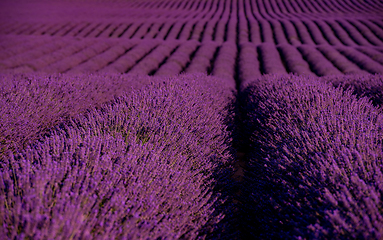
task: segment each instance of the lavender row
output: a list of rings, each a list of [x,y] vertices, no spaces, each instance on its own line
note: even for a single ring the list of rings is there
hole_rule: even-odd
[[[246,145],[249,150],[247,155],[249,160],[244,177],[245,181],[242,190],[242,216],[246,239],[258,239],[273,238],[294,239],[298,238],[307,239],[380,239],[383,235],[383,223],[380,196],[383,192],[382,145],[381,139],[383,135],[381,128],[383,121],[381,111],[370,103],[368,98],[358,98],[349,91],[333,87],[320,81],[315,77],[283,76],[268,75],[252,83],[242,92],[241,101],[244,114],[244,137],[249,140]]]
[[[255,78],[259,78],[262,74],[260,70],[260,63],[258,57],[257,48],[254,44],[250,43],[244,43],[240,45],[239,50],[238,68],[239,68],[238,76],[242,83],[242,85],[246,84],[245,81]]]
[[[97,108],[93,108],[59,125],[46,134],[44,138],[8,156],[1,162],[2,170],[0,185],[1,199],[0,197],[1,218],[4,223],[1,227],[2,236],[13,238],[27,237],[37,239],[53,238],[58,239],[108,238],[119,239],[165,238],[169,239],[190,238],[203,238],[217,227],[225,216],[221,208],[226,200],[225,191],[231,190],[229,177],[232,173],[232,159],[229,148],[230,138],[225,125],[225,119],[228,114],[227,106],[232,100],[231,88],[223,87],[219,79],[198,75],[180,76],[170,79],[158,79],[144,89],[123,95]]]
[[[124,73],[128,71],[132,68],[142,59],[152,51],[158,46],[160,42],[159,41],[147,40],[143,40],[138,44],[129,49],[130,50],[126,52],[117,59],[106,66],[100,70],[98,71],[102,72],[119,73]]]
[[[360,52],[353,48],[342,46],[336,47],[338,48],[336,49],[351,61],[358,65],[361,68],[369,72],[374,74],[377,73],[383,74],[383,70],[382,65],[367,56],[361,52]]]
[[[159,68],[155,73],[155,75],[175,75],[181,73],[186,67],[190,60],[190,56],[196,51],[197,47],[199,47],[199,43],[196,41],[188,41],[185,43],[180,45],[171,56],[167,59],[165,63],[159,67]]]
[[[304,59],[309,63],[310,67],[310,68],[315,74],[319,76],[332,75],[342,74],[333,64],[316,49],[312,46],[306,45],[302,45],[298,47],[298,48]]]
[[[142,18],[132,19],[122,23],[113,22],[107,23],[103,22],[93,23],[87,22],[71,23],[55,23],[48,29],[41,23],[43,29],[26,32],[17,28],[10,31],[3,30],[2,34],[15,34],[61,36],[71,36],[104,39],[105,37],[116,38],[141,39],[179,40],[216,41],[220,43],[227,41],[237,42],[241,44],[248,41],[258,44],[262,42],[268,42],[276,44],[283,44],[287,42],[295,46],[302,44],[324,44],[354,46],[382,46],[383,42],[382,36],[383,29],[372,20],[352,20],[340,19],[335,16],[325,20],[320,17],[285,17],[281,15],[272,14],[273,18],[264,13],[256,13],[249,11],[255,8],[255,3],[239,1],[227,1],[220,3],[218,7],[202,11],[184,18],[161,16],[157,19],[150,19],[142,20]]]
[[[234,78],[236,69],[236,65],[237,47],[235,43],[231,42],[227,42],[223,43],[219,50],[217,54],[217,57],[214,63],[214,67],[211,74],[222,79],[226,79],[230,82],[234,84],[235,82]]]
[[[368,97],[374,106],[379,107],[383,107],[383,76],[380,74],[371,75],[373,74],[355,74],[351,75],[343,76],[345,75],[334,76],[330,76],[322,77],[321,80],[327,83],[331,84],[335,87],[342,87],[343,89],[347,89],[351,88],[354,94],[360,97]]]
[[[30,141],[34,141],[44,134],[52,127],[70,117],[72,117],[92,106],[98,106],[104,102],[112,100],[114,96],[119,96],[124,92],[128,92],[141,87],[149,83],[149,78],[144,76],[138,77],[131,77],[123,75],[104,74],[86,75],[69,75],[55,74],[51,75],[37,74],[0,74],[0,116],[1,120],[0,131],[0,141],[1,145],[0,154],[0,160],[6,153],[6,151],[18,147],[26,146]]]
[[[379,13],[379,10],[383,9],[383,5],[377,1],[366,1],[362,2],[356,1],[349,2],[345,1],[337,2],[320,0],[322,1],[304,1],[300,0],[294,1],[288,1],[276,0],[274,1],[260,1],[258,6],[254,7],[254,11],[258,12],[263,16],[273,18],[277,16],[281,16],[286,17],[300,15],[307,16],[326,13],[348,13],[352,14]],[[172,11],[186,10],[191,11],[202,10],[205,4],[209,6],[213,1],[192,1],[185,3],[181,1],[166,1],[158,2],[146,1],[141,3],[132,4],[131,7],[146,9],[158,9]],[[248,0],[245,2],[252,2]]]
[[[275,45],[267,43],[262,43],[258,48],[258,53],[259,53],[262,72],[264,74],[275,73],[282,74],[287,73],[287,72],[283,64],[279,53]]]
[[[172,51],[176,51],[175,50],[178,46],[178,44],[171,41],[167,41],[160,45],[148,54],[145,58],[140,61],[133,67],[129,70],[129,73],[134,74],[145,75],[149,74],[159,68],[160,64],[166,60],[170,55]]]
[[[328,45],[321,45],[323,46],[318,46],[317,49],[318,50],[330,61],[331,61],[333,65],[341,71],[346,74],[367,74],[368,72],[362,70],[353,62],[355,61],[351,61],[335,49],[332,47]]]
[[[213,59],[219,45],[215,42],[211,41],[212,42],[207,42],[200,45],[200,46],[195,53],[194,57],[192,58],[190,63],[187,67],[185,71],[187,73],[210,73],[211,71],[212,59]]]

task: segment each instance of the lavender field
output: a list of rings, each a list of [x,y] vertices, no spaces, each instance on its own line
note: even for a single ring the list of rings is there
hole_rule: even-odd
[[[378,0],[307,0],[53,0],[2,0],[0,7],[0,239],[383,239],[383,2]]]

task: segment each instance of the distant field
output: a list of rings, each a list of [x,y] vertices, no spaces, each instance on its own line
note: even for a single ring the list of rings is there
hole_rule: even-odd
[[[53,0],[0,0],[0,239],[339,239],[383,239],[383,2],[378,0]]]
[[[22,5],[12,1],[2,3],[0,22],[0,67],[1,71],[31,72],[35,71],[69,73],[95,72],[136,73],[154,75],[172,75],[180,73],[201,72],[230,79],[238,83],[264,74],[279,73],[313,74],[319,76],[336,74],[371,73],[383,73],[383,22],[382,18],[383,4],[379,1],[286,1],[278,0],[266,1],[232,0],[222,1],[212,0],[172,1],[116,1],[112,4],[105,1],[59,1],[55,3],[51,1],[25,1]]]

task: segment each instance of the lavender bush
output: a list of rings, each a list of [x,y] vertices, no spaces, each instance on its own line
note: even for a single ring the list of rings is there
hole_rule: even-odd
[[[294,19],[292,22],[296,28],[299,36],[302,41],[303,44],[314,45],[316,45],[311,37],[309,32],[305,25],[302,23],[301,19]]]
[[[248,79],[256,78],[261,76],[260,65],[258,58],[257,48],[255,47],[257,46],[252,43],[245,43],[240,45],[239,50],[239,63],[238,61],[239,69],[239,77],[241,82],[244,82],[250,80]]]
[[[287,38],[290,43],[291,44],[295,46],[300,45],[301,43],[295,29],[294,25],[289,21],[285,19],[282,19],[281,22],[284,28],[284,30],[286,34]]]
[[[358,99],[350,92],[322,83],[313,77],[286,76],[280,77],[270,75],[257,80],[242,93],[242,102],[245,113],[244,132],[250,152],[243,191],[243,214],[245,234],[246,238],[321,239],[378,239],[382,237],[383,222],[380,196],[383,192],[382,181],[382,133],[383,116],[377,108],[373,107],[367,98]]]
[[[288,43],[281,24],[278,20],[272,19],[270,19],[270,23],[273,30],[274,36],[274,37],[276,44],[286,44]]]
[[[77,53],[50,65],[41,70],[47,72],[52,73],[58,73],[56,72],[62,73],[93,57],[110,48],[110,44],[103,42],[99,42],[94,44],[90,43],[90,46],[89,46]]]
[[[373,34],[379,39],[379,45],[381,45],[383,41],[383,32],[382,28],[378,27],[373,21],[365,19],[360,20],[360,22],[364,25],[369,29],[370,29]]]
[[[235,82],[234,78],[235,74],[235,64],[237,53],[237,47],[235,43],[229,41],[224,43],[223,43],[218,52],[217,57],[214,63],[214,67],[212,71],[212,74],[217,77],[228,80],[228,82],[232,82],[234,88]]]
[[[84,41],[80,41],[72,43],[67,46],[62,48],[59,50],[47,55],[41,56],[41,57],[24,62],[24,66],[25,65],[32,68],[33,70],[38,71],[44,69],[49,65],[53,65],[54,63],[59,61],[76,53],[76,52],[80,52],[81,50],[86,48],[87,45],[89,45],[89,41],[85,40]]]
[[[84,63],[78,65],[68,71],[68,73],[74,74],[83,73],[90,73],[95,72],[103,68],[108,65],[108,64],[122,55],[126,52],[126,49],[128,49],[133,46],[133,42],[129,44],[125,44],[125,46],[117,45],[112,47],[108,49],[104,52],[90,59]]]
[[[183,238],[190,239],[201,238],[215,230],[219,221],[224,217],[222,206],[226,199],[224,192],[230,190],[230,177],[232,173],[232,158],[229,152],[229,136],[224,123],[224,117],[228,114],[226,107],[232,97],[231,88],[222,86],[219,80],[201,75],[181,76],[152,84],[143,90],[119,97],[111,102],[90,110],[57,126],[42,139],[15,153],[11,153],[1,162],[0,199],[1,235],[13,238],[26,238],[43,239],[47,238],[64,239],[70,238],[77,239],[89,238],[100,239],[128,239],[151,238],[176,239]]]
[[[98,106],[103,103],[112,100],[114,96],[118,96],[125,92],[142,87],[149,83],[149,78],[144,76],[138,77],[108,74],[78,75],[52,74],[54,75],[34,74],[0,74],[0,141],[1,145],[0,154],[0,160],[9,149],[21,148],[29,142],[37,140],[39,138],[51,128],[64,120],[74,116],[90,107]]]
[[[330,27],[333,31],[337,37],[342,43],[342,45],[350,46],[354,46],[353,47],[357,45],[349,35],[347,31],[346,32],[340,24],[339,26],[339,23],[333,19],[325,21]]]
[[[366,46],[372,46],[359,31],[358,29],[357,29],[347,21],[343,19],[338,19],[336,22],[343,28],[345,29],[352,39],[354,41],[359,45]]]
[[[351,88],[353,94],[362,97],[368,97],[371,101],[374,106],[379,107],[383,107],[383,76],[380,74],[371,75],[373,74],[356,74],[352,75],[342,76],[343,75],[336,76],[332,76],[322,77],[321,80],[325,82],[329,83],[336,87],[342,87],[343,89],[347,89]]]

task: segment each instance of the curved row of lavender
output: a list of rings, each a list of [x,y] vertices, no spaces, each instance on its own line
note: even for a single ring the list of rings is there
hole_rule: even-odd
[[[231,214],[231,201],[226,202],[232,184],[230,179],[233,169],[233,160],[230,150],[230,136],[226,124],[230,111],[229,105],[233,99],[232,88],[224,85],[217,79],[200,74],[179,76],[172,78],[158,78],[143,89],[125,93],[97,107],[90,107],[86,112],[67,119],[46,132],[44,136],[24,147],[8,151],[1,161],[0,192],[0,235],[12,239],[147,239],[189,239],[204,238],[216,230],[217,226],[224,228],[220,221]],[[15,85],[13,89],[29,95],[25,98],[33,101],[36,97],[30,83]],[[20,102],[19,115],[24,107],[28,108],[28,102]],[[26,128],[27,133],[36,134]],[[56,103],[60,99],[51,99]]]
[[[369,98],[352,95],[353,91],[334,87],[326,81],[358,86],[357,91],[363,88],[362,82],[367,85],[364,89],[374,89],[375,80],[382,80],[382,75],[365,75],[358,77],[328,77],[324,80],[310,76],[278,75],[266,75],[244,86],[240,99],[243,115],[243,137],[246,141],[248,163],[246,167],[241,197],[242,203],[243,234],[246,239],[376,239],[383,238],[383,222],[382,201],[383,187],[382,138],[383,114],[380,108],[374,106]],[[381,93],[381,88],[374,93],[369,90],[365,94],[377,98]]]

